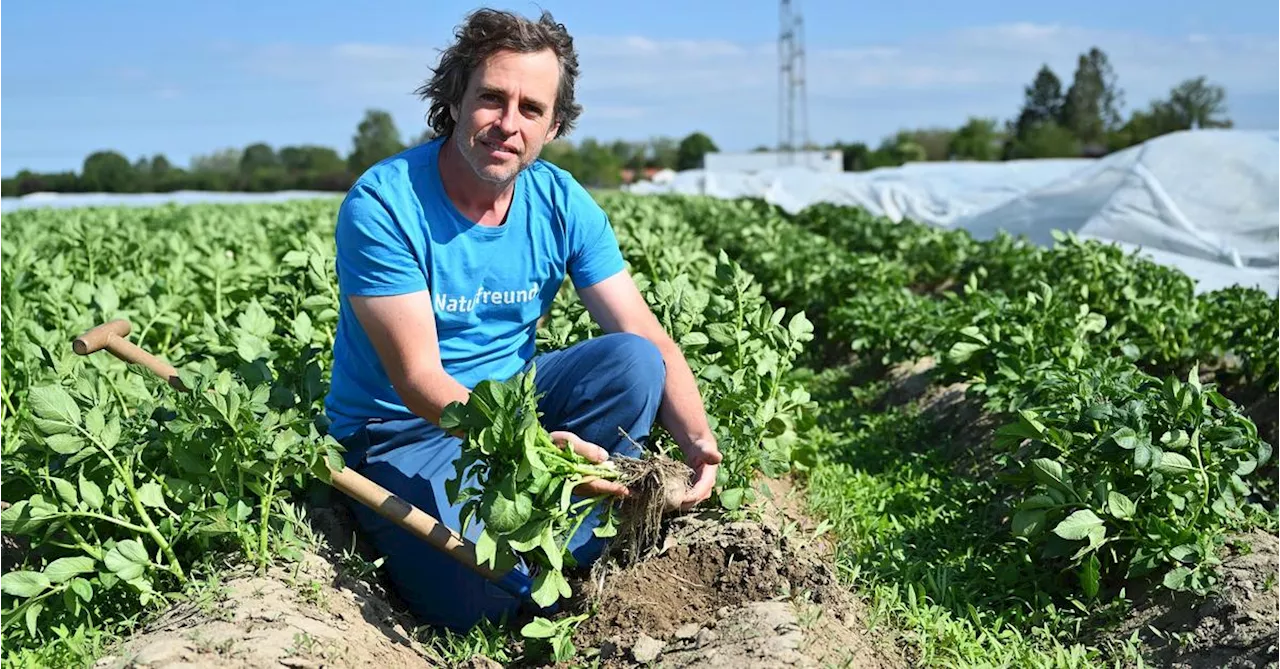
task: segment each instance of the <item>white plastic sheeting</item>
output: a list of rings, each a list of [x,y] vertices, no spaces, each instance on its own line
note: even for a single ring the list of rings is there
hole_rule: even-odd
[[[260,193],[187,191],[164,193],[34,193],[18,197],[7,197],[0,199],[0,211],[7,212],[23,209],[48,207],[53,208],[97,207],[112,206],[155,206],[166,204],[222,203],[226,204],[279,202],[288,200],[332,197],[341,198],[343,193],[316,191],[285,191]]]
[[[1127,250],[1140,250],[1155,261],[1176,267],[1196,280],[1201,292],[1235,284],[1258,287],[1276,296],[1280,279],[1280,140],[1276,133],[1229,130],[1199,130],[1169,134],[1100,159],[921,163],[857,173],[821,174],[794,169],[748,174],[686,170],[665,184],[639,183],[629,190],[638,193],[679,192],[725,197],[755,196],[793,212],[818,202],[854,205],[896,221],[907,219],[938,226],[968,229],[977,238],[986,240],[1001,230],[1023,235],[1041,245],[1052,245],[1051,230],[1073,231],[1083,237],[1116,243]]]

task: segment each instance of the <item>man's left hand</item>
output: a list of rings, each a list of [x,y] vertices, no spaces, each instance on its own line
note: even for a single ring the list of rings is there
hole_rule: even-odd
[[[716,481],[719,465],[722,460],[722,456],[714,439],[700,439],[692,443],[689,447],[682,449],[685,456],[686,463],[693,471],[692,487],[686,494],[680,508],[686,510],[709,498]]]

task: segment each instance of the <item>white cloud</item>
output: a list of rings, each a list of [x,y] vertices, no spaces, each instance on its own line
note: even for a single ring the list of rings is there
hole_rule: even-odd
[[[1277,93],[1278,51],[1275,37],[1194,34],[1170,36],[1023,22],[955,30],[895,42],[836,48],[808,47],[806,72],[811,137],[821,143],[839,138],[873,140],[904,126],[957,125],[971,114],[1009,118],[1015,114],[1024,88],[1043,64],[1049,64],[1068,87],[1079,55],[1095,45],[1107,53],[1124,93],[1125,108],[1143,107],[1184,79],[1202,75],[1227,88],[1229,106],[1233,100]],[[633,138],[656,134],[678,135],[700,127],[731,147],[744,148],[776,139],[778,72],[776,43],[739,43],[722,40],[662,40],[646,36],[578,36],[582,73],[578,97],[587,109],[576,135]],[[330,99],[360,106],[388,108],[401,117],[420,119],[425,106],[410,94],[429,75],[440,54],[435,46],[348,43],[323,47],[284,45],[238,50],[247,69],[270,78],[313,83]]]

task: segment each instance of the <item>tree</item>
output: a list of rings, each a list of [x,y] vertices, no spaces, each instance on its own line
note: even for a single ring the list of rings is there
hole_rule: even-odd
[[[992,118],[984,118],[970,117],[965,124],[953,134],[947,148],[947,153],[950,158],[982,161],[993,160],[998,157],[999,149],[999,136],[996,128],[997,120]]]
[[[205,173],[234,174],[238,172],[241,160],[242,151],[235,148],[226,148],[207,155],[201,155],[193,157],[190,165],[193,172]]]
[[[650,158],[647,166],[660,169],[675,169],[678,163],[678,144],[673,138],[665,137],[652,137],[649,142]]]
[[[937,161],[946,160],[948,156],[948,148],[955,130],[946,128],[919,128],[921,129],[910,130],[899,132],[899,141],[908,141],[920,146],[924,151],[924,160]]]
[[[356,134],[353,138],[353,149],[348,158],[348,166],[355,175],[362,174],[378,161],[402,151],[405,147],[401,142],[399,133],[390,114],[380,110],[368,110],[358,126]]]
[[[1118,110],[1121,100],[1121,94],[1116,83],[1116,77],[1104,52],[1096,47],[1079,56],[1073,82],[1065,97],[1060,123],[1074,134],[1085,145],[1099,145],[1105,142],[1108,133],[1121,125],[1121,118]]]
[[[1047,64],[1041,67],[1031,85],[1024,88],[1024,102],[1013,128],[1013,132],[1017,137],[1021,137],[1038,125],[1050,121],[1056,122],[1060,120],[1063,112],[1064,98],[1060,79]]]
[[[276,167],[280,165],[280,161],[275,151],[267,143],[255,143],[245,148],[241,158],[239,167],[242,174],[249,175],[260,169]]]
[[[120,193],[133,191],[137,182],[137,172],[127,158],[117,151],[96,151],[85,158],[81,173],[81,181],[85,191]]]
[[[838,142],[829,147],[833,150],[837,150],[841,151],[842,157],[842,171],[861,171],[870,168],[868,159],[871,152],[869,148],[865,143],[857,142],[847,144],[842,142]]]
[[[1079,157],[1081,151],[1080,140],[1068,129],[1051,120],[1036,126],[1026,132],[1025,136],[1014,138],[1006,148],[1006,159],[1065,158]]]
[[[336,151],[329,147],[309,145],[283,147],[279,152],[280,163],[289,173],[307,173],[322,174],[344,172],[347,166],[341,157]]]
[[[694,132],[687,136],[680,142],[677,150],[676,169],[681,170],[696,169],[702,167],[705,153],[720,151],[710,137],[701,132]]]
[[[1208,84],[1204,75],[1193,79],[1184,80],[1171,91],[1167,106],[1167,112],[1171,114],[1181,128],[1223,128],[1232,127],[1232,120],[1223,117],[1227,110],[1225,102],[1226,92],[1221,86]]]

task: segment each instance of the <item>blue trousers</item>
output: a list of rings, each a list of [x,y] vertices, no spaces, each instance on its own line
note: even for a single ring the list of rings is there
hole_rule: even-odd
[[[641,452],[619,433],[620,426],[638,443],[645,445],[660,405],[666,370],[659,350],[650,341],[632,334],[609,334],[533,358],[543,426],[550,431],[566,430],[615,454],[639,457]],[[494,620],[520,610],[522,602],[453,559],[363,505],[350,503],[357,524],[384,560],[384,567],[399,594],[421,623],[464,632],[483,618]],[[461,532],[460,505],[450,503],[443,483],[456,475],[455,464],[461,453],[461,441],[423,418],[372,421],[343,441],[347,465],[453,529]],[[592,536],[599,519],[591,516],[571,539],[568,548],[578,565],[590,565],[601,554],[606,540]],[[483,525],[477,517],[463,536],[477,541]]]

